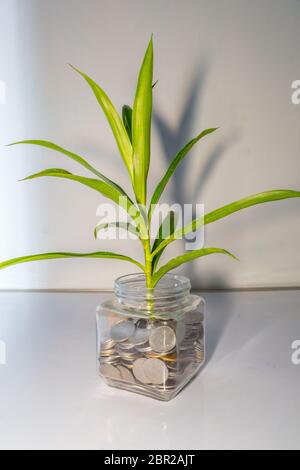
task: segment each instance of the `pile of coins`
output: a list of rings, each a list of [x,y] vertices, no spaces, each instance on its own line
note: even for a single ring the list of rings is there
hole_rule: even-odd
[[[169,320],[125,319],[116,323],[111,327],[108,339],[101,343],[99,357],[101,375],[110,381],[120,381],[124,383],[160,390],[174,390],[187,375],[193,373],[204,361],[204,348],[203,339],[204,333],[203,320],[199,314],[192,314],[179,321]]]

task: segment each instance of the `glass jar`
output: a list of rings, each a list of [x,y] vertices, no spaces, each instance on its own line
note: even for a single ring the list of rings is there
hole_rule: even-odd
[[[100,374],[108,385],[161,400],[169,400],[175,397],[184,386],[193,378],[205,361],[205,335],[204,324],[205,302],[202,298],[190,293],[191,285],[189,280],[185,277],[169,274],[164,277],[153,290],[147,289],[144,274],[120,277],[115,284],[115,297],[101,305],[97,311],[97,351]]]

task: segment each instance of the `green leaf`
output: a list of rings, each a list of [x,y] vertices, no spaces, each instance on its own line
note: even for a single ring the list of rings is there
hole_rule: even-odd
[[[124,197],[123,193],[107,184],[106,182],[95,179],[75,175],[63,169],[51,168],[29,176],[23,179],[22,181],[26,181],[42,177],[53,177],[69,179],[75,181],[76,181],[97,191],[106,197],[112,200],[117,204],[119,204],[120,198],[124,198],[128,205],[129,206],[134,203],[128,198]]]
[[[205,216],[205,225],[207,225],[234,213],[247,208],[257,205],[265,203],[270,202],[292,198],[300,198],[300,192],[292,190],[272,190],[247,197],[218,209],[211,212]]]
[[[141,233],[146,237],[147,235],[147,231],[143,217],[131,199],[115,188],[103,181],[98,180],[75,175],[68,172],[62,169],[48,169],[33,175],[29,176],[22,181],[25,181],[35,179],[41,177],[54,177],[67,179],[75,181],[93,189],[114,202],[121,207],[126,210],[137,225]]]
[[[68,171],[63,169],[57,168],[51,168],[35,174],[29,176],[20,180],[22,183],[22,181],[26,181],[40,177],[47,176],[63,177],[74,176]]]
[[[174,240],[182,238],[189,233],[194,232],[203,225],[207,225],[241,210],[260,204],[292,198],[300,198],[300,192],[292,190],[273,190],[260,193],[244,198],[213,211],[200,218],[194,220],[182,229],[176,231],[170,239],[162,241],[162,242],[152,255],[154,256],[158,253]]]
[[[113,133],[119,149],[121,155],[129,173],[132,180],[133,180],[133,169],[132,150],[132,146],[121,118],[110,100],[106,94],[98,84],[94,81],[87,75],[75,67],[71,65],[71,67],[83,77],[89,85],[94,93],[97,100],[102,108],[105,115],[109,123]]]
[[[153,276],[154,287],[162,277],[170,271],[186,263],[201,257],[217,253],[221,254],[225,254],[235,259],[238,259],[234,255],[227,251],[223,249],[217,248],[203,248],[203,249],[191,251],[181,256],[175,258],[169,262],[161,268]]]
[[[150,164],[151,130],[152,104],[153,63],[153,43],[152,38],[147,49],[139,75],[134,103],[132,121],[133,160],[134,172],[134,188],[138,203],[146,206],[147,192],[147,178]]]
[[[196,138],[192,139],[184,148],[179,151],[171,163],[168,169],[163,178],[158,185],[155,190],[151,202],[149,212],[149,220],[151,220],[155,207],[159,200],[161,196],[169,181],[179,165],[186,156],[197,142],[206,136],[216,131],[219,128],[211,128],[205,130],[199,134]]]
[[[49,149],[53,150],[69,157],[90,171],[101,179],[107,183],[112,185],[119,190],[125,194],[125,191],[113,181],[108,178],[101,173],[88,163],[85,159],[80,156],[61,147],[51,142],[42,140],[27,140],[23,141],[17,142],[7,145],[12,146],[23,144],[29,144],[43,147]]]
[[[122,229],[127,231],[138,237],[140,236],[138,229],[132,224],[124,222],[111,222],[109,223],[105,223],[97,225],[94,231],[94,235],[95,239],[97,239],[98,233],[103,230],[107,230],[111,228],[113,228]]]
[[[127,105],[124,105],[122,109],[122,115],[123,123],[129,138],[131,143],[132,143],[132,114],[133,112],[131,107]]]
[[[152,252],[156,250],[163,240],[167,238],[168,237],[172,236],[176,228],[177,222],[177,216],[176,212],[172,211],[170,211],[170,212],[165,218],[162,223],[160,227],[152,248]],[[161,250],[153,259],[153,273],[156,269],[159,261],[162,255],[164,250]]]
[[[18,264],[36,261],[45,260],[67,258],[103,258],[116,259],[129,262],[134,264],[144,270],[144,267],[137,261],[129,257],[120,254],[109,252],[100,252],[83,254],[81,253],[56,252],[52,253],[49,253],[33,255],[20,257],[8,260],[0,263],[0,270]]]

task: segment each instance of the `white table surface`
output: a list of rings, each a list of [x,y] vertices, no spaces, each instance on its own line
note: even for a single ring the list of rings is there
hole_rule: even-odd
[[[300,367],[291,364],[292,342],[300,338],[300,291],[278,292],[207,293],[207,332],[208,362],[198,377],[174,400],[166,403],[107,387],[97,376],[95,354],[95,308],[108,295],[95,293],[0,293],[0,339],[7,344],[7,365],[0,365],[0,449],[240,449],[281,449],[300,448]]]

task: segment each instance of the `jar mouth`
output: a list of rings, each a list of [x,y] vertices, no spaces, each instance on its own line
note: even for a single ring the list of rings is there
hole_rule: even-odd
[[[146,285],[146,278],[144,274],[129,274],[131,275],[126,275],[119,278],[115,281],[115,289],[114,289],[116,296],[120,299],[125,299],[148,300],[150,297],[153,301],[160,300],[165,300],[183,297],[189,293],[191,289],[191,284],[189,279],[183,276],[172,274],[166,274],[153,289],[148,289]]]

